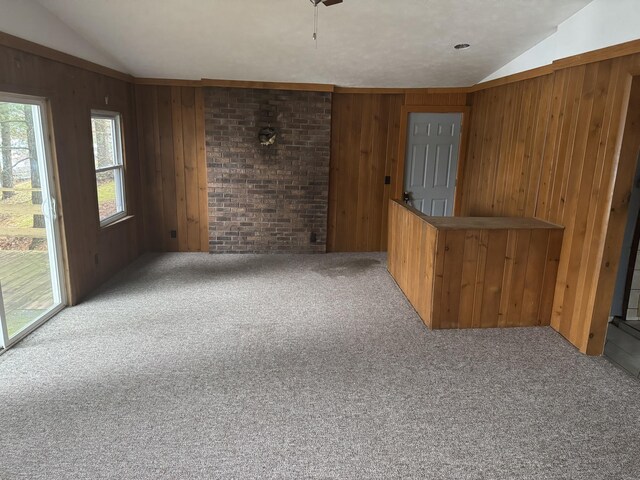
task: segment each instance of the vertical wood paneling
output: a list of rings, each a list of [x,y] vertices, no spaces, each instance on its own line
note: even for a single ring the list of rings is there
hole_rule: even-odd
[[[389,207],[389,233],[388,270],[427,326],[433,329],[507,327],[549,325],[552,310],[541,308],[543,300],[550,302],[555,285],[555,267],[562,238],[562,228],[542,221],[530,219],[485,218],[465,226],[465,219],[455,219],[447,226],[441,225],[435,217],[427,217],[392,200]]]
[[[177,230],[177,212],[175,172],[176,168],[173,156],[174,147],[173,142],[172,107],[170,89],[166,88],[158,89],[157,96],[157,117],[159,144],[158,154],[160,159],[159,163],[160,169],[159,175],[161,182],[160,192],[162,195],[163,224],[167,230]],[[168,251],[178,251],[178,246],[177,238],[172,238],[167,235],[159,237],[163,239],[163,250]]]
[[[195,89],[195,120],[196,142],[196,165],[198,177],[199,235],[200,244],[199,251],[208,251],[209,242],[208,219],[208,176],[206,160],[205,118],[204,94],[202,88]]]
[[[371,251],[378,250],[383,250],[381,243],[382,235],[377,232],[382,232],[382,228],[384,213],[384,206],[385,190],[390,188],[378,179],[385,177],[386,161],[384,162],[371,162],[369,180],[367,204],[372,205],[382,200],[382,214],[369,214],[369,231],[366,238],[367,246],[367,250]],[[387,132],[389,128],[389,95],[384,95],[379,98],[375,105],[373,119],[373,128],[374,132]],[[384,152],[386,158],[387,144],[387,135],[381,134],[373,136],[372,149],[372,156],[379,152]]]
[[[198,173],[197,150],[196,138],[195,103],[195,89],[191,88],[182,88],[181,94],[182,104],[183,147],[184,151],[186,193],[187,229],[187,243],[189,251],[196,251],[200,250],[199,231],[199,194]]]
[[[439,300],[444,307],[441,312],[442,318],[440,328],[454,328],[458,326],[460,299],[460,294],[462,286],[461,278],[463,269],[464,252],[465,242],[465,230],[452,230],[450,231],[439,233],[445,236],[444,257],[442,271],[443,275],[442,286],[442,298]],[[416,248],[423,252],[422,246],[420,243]]]
[[[355,245],[361,245],[364,251],[368,251],[367,242],[370,227],[369,223],[371,210],[368,196],[371,186],[371,173],[374,166],[377,163],[373,158],[372,148],[374,136],[375,115],[374,112],[379,111],[378,101],[381,95],[377,95],[371,99],[367,99],[363,102],[362,113],[362,118],[367,120],[361,123],[358,149],[357,172],[357,179],[358,185],[354,193],[352,201],[355,200],[356,221],[353,227],[355,231]],[[379,176],[378,183],[384,183]]]
[[[140,144],[140,155],[144,162],[145,227],[147,248],[152,251],[208,251],[207,184],[204,131],[204,105],[201,89],[189,87],[147,86],[137,85],[136,90]],[[176,231],[176,238],[171,238],[171,231]]]
[[[398,94],[334,94],[332,101],[332,136],[329,195],[327,251],[378,251],[387,249],[387,201],[402,189],[402,180],[397,177],[399,169],[397,157],[400,111],[405,96]],[[391,177],[391,184],[386,186],[384,182],[387,175]]]
[[[581,338],[589,337],[586,354],[600,354],[604,341],[620,256],[622,241],[627,220],[628,204],[632,189],[640,151],[640,56],[636,55],[630,68],[636,75],[632,80],[628,77],[619,83],[614,101],[614,111],[621,110],[622,116],[613,116],[608,136],[605,158],[619,151],[617,160],[602,183],[602,192],[612,192],[609,202],[599,202],[597,216],[598,241],[601,247],[590,259],[587,276],[589,283],[589,295],[584,297],[583,309],[594,317],[590,324],[582,324]],[[598,272],[590,278],[589,272]]]
[[[602,221],[608,212],[612,193],[609,179],[615,177],[617,160],[614,148],[618,134],[621,111],[624,102],[619,95],[621,80],[620,63],[625,61],[621,59],[572,68],[563,73],[565,78],[557,76],[555,90],[558,96],[567,100],[558,107],[558,121],[551,125],[560,147],[545,150],[545,161],[558,167],[551,172],[552,198],[540,197],[540,205],[549,205],[548,212],[541,211],[548,219],[566,225],[565,238],[558,267],[558,276],[553,304],[552,325],[583,352],[600,353],[604,340],[603,335],[596,337],[595,332],[605,331],[608,314],[596,318],[587,301],[595,287],[593,280],[600,276],[599,260],[604,244],[604,234],[609,226]]]
[[[520,325],[529,325],[537,319],[539,314],[540,300],[540,295],[538,291],[534,286],[544,284],[544,275],[547,264],[547,255],[550,236],[551,232],[540,231],[531,231],[531,243],[535,245],[544,245],[546,248],[532,249],[529,250],[529,256],[527,264],[522,301],[522,309],[520,317]]]
[[[401,198],[403,187],[403,182],[392,180],[400,178],[404,167],[398,157],[398,141],[400,137],[400,119],[402,108],[402,103],[401,98],[394,96],[387,96],[386,99],[389,103],[388,118],[388,124],[386,146],[385,176],[391,176],[391,185],[384,185],[383,194],[383,206],[388,205],[390,198]],[[382,217],[381,240],[381,250],[387,250],[387,245],[388,233],[387,216],[383,213]]]
[[[155,141],[157,134],[157,87],[150,87],[142,90],[137,86],[136,91],[136,97],[138,120],[139,153],[142,165],[142,185],[145,199],[144,203],[144,216],[146,248],[155,251],[160,251],[164,249],[162,241],[164,237],[160,230],[163,224],[163,210],[164,200],[161,187],[161,170],[157,166],[157,161],[160,157],[158,149],[159,142]],[[155,201],[148,201],[151,197]]]
[[[557,271],[560,258],[564,232],[551,232],[549,238],[547,247],[545,271],[543,277],[543,294],[540,299],[539,306],[539,310],[541,318],[551,318],[553,306],[553,298],[555,291],[555,284],[557,277]]]
[[[427,317],[421,317],[430,328],[437,329],[441,328],[442,312],[442,293],[444,286],[444,264],[446,235],[442,234],[435,229],[434,228],[432,236],[435,240],[432,245],[418,246],[416,248],[424,248],[429,256],[433,256],[432,271],[426,271],[420,273],[433,278],[431,292],[431,312],[427,313]],[[407,215],[408,211],[401,211],[402,215],[407,216],[406,222],[416,222],[416,216]],[[390,235],[398,233],[394,226],[390,226]],[[407,235],[406,243],[410,243],[416,240]],[[411,271],[413,268],[413,264],[403,266]],[[429,294],[429,289],[421,294]],[[396,208],[401,208],[396,202]]]
[[[172,112],[173,153],[175,165],[176,201],[177,231],[178,251],[188,251],[187,224],[186,193],[187,186],[185,178],[184,146],[182,120],[182,112],[181,91],[181,87],[171,87]]]
[[[471,323],[472,328],[480,328],[483,323],[481,319],[481,312],[483,303],[484,291],[484,283],[489,237],[488,239],[489,230],[479,230],[477,249],[478,251],[475,270],[474,288],[472,318]]]
[[[472,110],[469,140],[467,148],[467,160],[464,166],[461,205],[461,215],[482,216],[534,216],[536,209],[538,182],[543,163],[543,151],[539,144],[544,145],[550,99],[549,95],[553,81],[552,76],[545,76],[474,93],[472,97]]]
[[[461,274],[459,308],[458,306],[459,328],[471,328],[473,325],[473,316],[474,302],[476,290],[475,286],[476,282],[476,273],[478,265],[480,242],[480,230],[465,230],[465,240],[463,258],[463,265]]]
[[[626,221],[626,199],[637,160],[638,141],[631,129],[623,136],[625,126],[635,121],[640,103],[629,103],[631,75],[640,73],[640,54],[558,70],[545,76],[478,91],[471,96],[472,116],[461,213],[465,215],[532,216],[566,226],[560,256],[555,253],[559,245],[557,239],[549,239],[546,272],[526,271],[526,281],[542,276],[548,281],[547,270],[557,268],[557,277],[552,309],[552,326],[583,352],[598,354],[602,349],[619,253],[618,236]],[[522,307],[526,317],[549,309],[549,299],[544,297],[537,307],[525,289]],[[625,148],[629,150],[626,156],[619,155]]]
[[[348,120],[351,116],[354,96],[338,96],[334,94],[332,98],[331,154],[328,203],[328,214],[327,247],[328,251],[338,251],[343,248],[341,240],[345,236],[338,236],[336,232],[344,230],[338,224],[339,220],[346,214],[343,193],[347,183],[347,171],[348,163],[342,159],[346,154],[345,146],[348,135]],[[338,110],[342,113],[337,118],[335,114]]]
[[[409,213],[406,209],[395,202],[389,202],[388,209],[389,222],[388,257],[388,269],[413,306],[425,324],[431,328],[438,328],[432,325],[432,312],[439,307],[440,302],[433,299],[440,298],[442,290],[442,271],[434,272],[436,267],[435,252],[445,253],[443,246],[437,247],[438,238],[435,230],[416,216]]]
[[[508,283],[503,276],[502,288],[509,293],[504,296],[508,299],[498,323],[504,323],[504,326],[517,326],[521,323],[521,319],[526,280],[526,273],[529,266],[529,257],[532,231],[524,230],[509,232],[505,257],[510,264],[509,268],[505,268],[505,273],[511,274]],[[544,260],[542,257],[539,261],[544,269]],[[544,249],[546,254],[546,237],[539,242],[544,241],[545,248]]]
[[[509,230],[490,230],[488,233],[488,239],[485,266],[484,282],[482,300],[480,324],[481,327],[497,327],[502,293],[502,281],[504,273],[504,267],[506,256],[506,248]],[[517,258],[515,262],[520,261]]]

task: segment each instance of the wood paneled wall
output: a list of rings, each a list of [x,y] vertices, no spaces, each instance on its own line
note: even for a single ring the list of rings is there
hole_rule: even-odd
[[[413,91],[409,91],[405,94],[404,103],[405,105],[428,106],[465,106],[467,103],[467,94],[456,89],[451,89],[451,91],[447,91],[435,93],[426,92],[418,90]]]
[[[144,197],[146,248],[151,251],[208,251],[208,223],[207,174],[205,156],[204,105],[202,87],[158,86],[136,85],[136,96],[140,155],[143,167],[143,193]],[[172,238],[171,231],[176,231],[176,236]]]
[[[133,94],[133,87],[125,81],[0,45],[0,91],[39,96],[48,98],[58,185],[63,235],[67,253],[67,281],[69,289],[69,303],[76,304],[110,276],[136,258],[142,250],[139,240],[142,230],[139,188],[140,178]],[[91,108],[121,112],[124,133],[127,209],[131,217],[104,228],[100,227],[97,199],[90,117]]]
[[[334,93],[332,99],[332,135],[327,247],[327,251],[385,251],[387,241],[387,205],[389,198],[400,198],[403,187],[403,162],[397,159],[401,109],[403,105],[459,106],[467,103],[467,95],[456,89],[441,92],[414,90],[403,93]],[[147,249],[155,251],[207,251],[207,217],[206,166],[204,150],[204,135],[201,88],[155,85],[136,85],[136,91],[141,159],[144,167],[143,175],[146,243]],[[189,106],[194,96],[196,106],[195,111]],[[177,230],[177,239],[170,236],[171,230]],[[196,155],[192,148],[195,134]],[[384,184],[387,176],[391,179],[391,184]]]
[[[467,95],[454,89],[442,92],[418,90],[401,93],[334,93],[332,99],[332,133],[327,251],[385,251],[387,242],[387,204],[389,199],[401,197],[403,164],[397,159],[401,109],[403,105],[466,105]],[[136,85],[136,94],[145,203],[146,248],[155,251],[207,251],[207,217],[206,166],[204,150],[204,127],[194,122],[203,122],[201,88],[155,85]],[[188,105],[194,95],[196,104],[195,115]],[[194,131],[197,155],[192,148]],[[177,239],[170,236],[171,230],[177,230]],[[385,176],[391,177],[391,184],[385,184]]]
[[[535,216],[547,129],[553,85],[553,77],[549,75],[479,92],[473,94],[470,131],[467,149],[467,160],[464,165],[460,214],[468,216]]]
[[[629,103],[632,75],[640,74],[640,54],[558,70],[548,75],[479,91],[472,94],[472,116],[461,213],[465,215],[508,215],[533,216],[566,226],[553,305],[552,326],[583,352],[598,355],[602,350],[626,217],[626,209],[638,153],[637,127],[640,102],[635,99]]]
[[[331,150],[328,217],[327,250],[331,252],[350,251],[377,251],[386,249],[387,200],[397,195],[398,188],[399,165],[397,157],[397,146],[399,135],[400,109],[403,103],[403,95],[368,94],[334,94],[332,102]],[[391,176],[391,184],[385,184],[385,176]]]
[[[327,250],[331,252],[358,251],[383,251],[387,249],[388,200],[400,198],[403,190],[404,159],[398,159],[398,145],[400,137],[401,109],[405,105],[464,106],[467,101],[467,94],[454,91],[429,93],[414,91],[403,94],[365,93],[334,93],[332,103],[332,127]],[[385,176],[390,176],[390,184],[385,184]]]

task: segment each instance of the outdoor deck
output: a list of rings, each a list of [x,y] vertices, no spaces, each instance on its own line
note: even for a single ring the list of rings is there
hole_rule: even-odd
[[[53,305],[51,278],[49,271],[48,253],[44,251],[30,251],[6,250],[0,252],[0,284],[1,284],[9,334],[13,334],[32,321]]]

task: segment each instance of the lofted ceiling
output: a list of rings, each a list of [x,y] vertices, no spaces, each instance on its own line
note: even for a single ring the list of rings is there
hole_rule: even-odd
[[[348,0],[331,7],[319,6],[319,31],[317,48],[312,38],[314,9],[309,0],[38,0],[38,2],[98,49],[113,57],[133,75],[140,77],[195,79],[205,78],[266,81],[325,83],[347,86],[404,87],[466,86],[476,83],[553,33],[558,25],[590,2],[586,0],[461,0],[454,2],[439,0]],[[471,49],[457,51],[452,48],[457,43],[470,43]]]

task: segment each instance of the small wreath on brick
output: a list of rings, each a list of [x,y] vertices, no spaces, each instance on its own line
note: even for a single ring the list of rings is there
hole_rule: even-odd
[[[265,146],[269,146],[274,144],[276,140],[276,132],[274,128],[270,127],[265,127],[260,130],[258,135],[259,139],[261,145]]]

